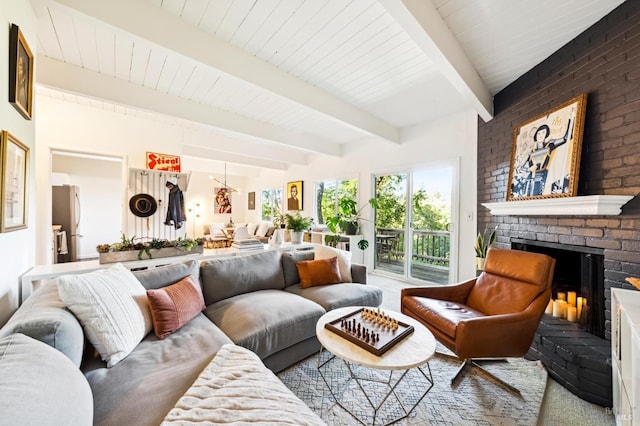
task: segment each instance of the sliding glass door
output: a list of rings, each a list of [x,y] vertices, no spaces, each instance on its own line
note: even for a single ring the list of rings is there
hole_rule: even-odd
[[[444,164],[407,172],[375,176],[375,196],[380,206],[376,210],[375,269],[399,275],[411,280],[426,281],[443,284],[451,282],[456,278],[452,274],[452,260],[455,248],[452,218],[453,206],[455,205],[453,185],[457,172],[454,164]]]

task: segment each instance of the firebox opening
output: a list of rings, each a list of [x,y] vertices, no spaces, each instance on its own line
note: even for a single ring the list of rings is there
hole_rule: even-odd
[[[588,308],[579,323],[582,329],[601,338],[605,338],[604,291],[604,255],[602,249],[513,238],[511,243],[512,249],[534,252],[548,255],[556,259],[556,264],[552,286],[552,299],[557,298],[558,292],[562,292],[566,295],[570,292],[575,292],[578,297],[586,298]]]

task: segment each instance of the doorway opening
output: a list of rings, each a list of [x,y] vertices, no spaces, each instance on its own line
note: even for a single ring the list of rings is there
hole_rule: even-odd
[[[53,241],[52,252],[52,263],[60,263],[94,259],[98,257],[96,245],[119,241],[123,227],[122,221],[123,179],[124,158],[60,150],[51,150],[52,237]]]

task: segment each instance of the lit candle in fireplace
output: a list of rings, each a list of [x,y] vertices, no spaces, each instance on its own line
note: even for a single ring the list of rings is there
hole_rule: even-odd
[[[571,306],[575,307],[576,305],[576,292],[574,291],[569,291],[567,294],[567,303]]]
[[[576,322],[577,308],[573,306],[567,306],[567,320],[571,322]]]
[[[564,292],[558,292],[557,295],[557,300],[566,301],[566,293]]]
[[[582,310],[583,298],[581,297],[577,297],[577,320],[579,321],[581,316]]]
[[[545,311],[545,314],[552,315],[553,313],[554,300],[552,298],[549,302]]]
[[[564,314],[564,307],[566,304],[566,302],[562,300],[555,300],[553,306],[553,312],[552,310],[553,317],[559,318],[563,318]]]

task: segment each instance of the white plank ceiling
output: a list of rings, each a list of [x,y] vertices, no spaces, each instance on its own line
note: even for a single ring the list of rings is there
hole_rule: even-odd
[[[268,167],[286,169],[287,164],[304,164],[308,155],[321,154],[341,156],[343,145],[369,137],[401,144],[401,129],[463,109],[475,109],[484,120],[491,119],[491,97],[617,6],[623,0],[536,0],[212,0],[30,0],[38,16],[38,95],[55,97],[146,119],[160,120],[189,130],[213,134],[211,146],[183,146],[183,153],[202,156],[204,151],[212,158],[256,166],[260,157]]]

